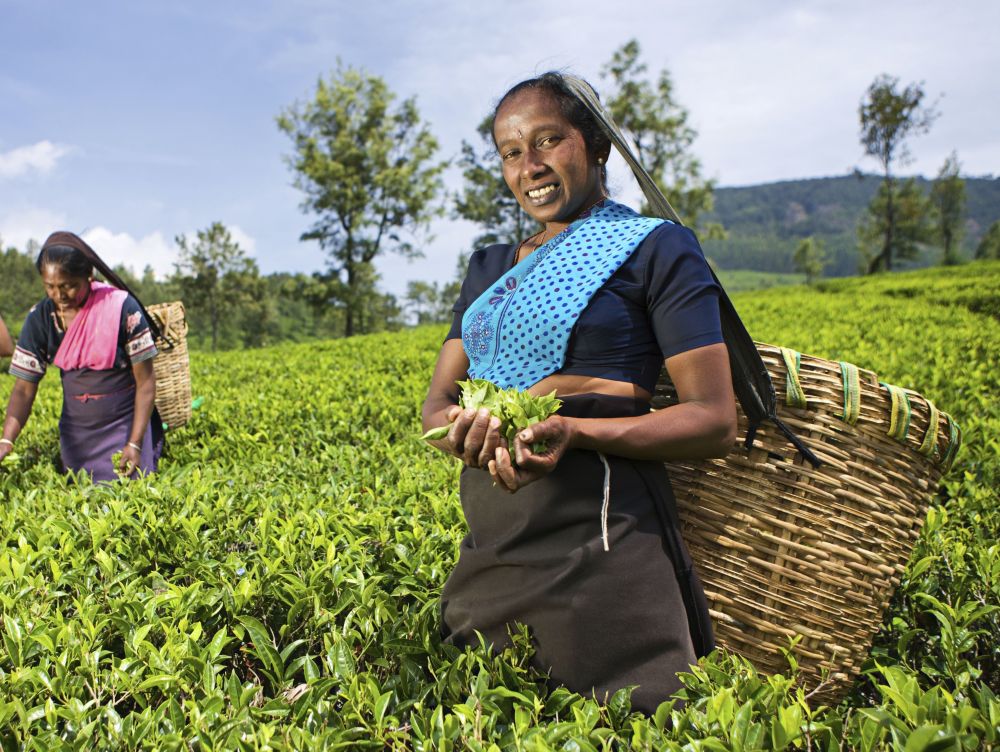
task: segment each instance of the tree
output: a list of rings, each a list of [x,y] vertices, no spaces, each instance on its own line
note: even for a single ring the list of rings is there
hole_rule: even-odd
[[[454,281],[443,284],[437,282],[415,281],[409,281],[406,296],[406,306],[415,317],[417,325],[436,323],[449,323],[452,318],[452,308],[459,294],[461,283]]]
[[[19,330],[22,322],[29,310],[45,296],[35,264],[38,249],[36,244],[31,244],[24,254],[12,246],[2,251],[2,240],[0,240],[0,311],[6,318],[7,323],[12,331]]]
[[[877,205],[883,216],[876,222],[882,233],[880,251],[869,255],[867,271],[891,270],[894,255],[898,255],[900,249],[897,231],[898,217],[895,180],[892,171],[894,163],[908,164],[910,157],[906,142],[908,137],[927,132],[938,114],[933,106],[922,106],[925,95],[921,84],[911,83],[900,92],[898,78],[882,74],[870,85],[859,108],[861,130],[860,139],[867,155],[878,159],[883,169],[883,185],[869,209],[870,215]]]
[[[825,244],[823,240],[818,240],[810,236],[802,240],[798,245],[793,256],[793,261],[796,271],[805,274],[807,283],[811,284],[821,275],[827,261]]]
[[[462,173],[466,186],[454,199],[454,215],[478,224],[484,230],[472,240],[473,249],[500,242],[514,243],[530,234],[528,227],[535,227],[534,223],[521,207],[504,180],[492,135],[493,117],[489,116],[482,121],[477,130],[484,145],[477,151],[475,146],[463,140],[460,163],[463,169]]]
[[[936,222],[935,233],[943,248],[942,265],[954,265],[960,262],[958,250],[963,232],[963,222],[966,202],[965,181],[959,176],[960,166],[956,153],[952,152],[940,170],[931,188],[930,199]]]
[[[885,240],[888,235],[892,238],[892,254],[897,260],[917,258],[921,244],[929,242],[933,239],[933,229],[930,218],[931,213],[928,201],[913,178],[898,183],[894,188],[890,183],[883,181],[866,211],[858,230],[859,244],[868,274],[891,267],[881,265],[880,260],[885,258]]]
[[[688,122],[688,112],[674,100],[673,85],[667,69],[661,70],[654,86],[645,76],[647,66],[639,61],[640,47],[636,39],[632,39],[615,52],[601,74],[603,78],[610,78],[614,88],[605,105],[618,125],[634,142],[638,158],[683,220],[693,228],[697,228],[699,216],[713,209],[714,180],[702,178],[700,161],[692,155],[691,148],[697,134]],[[721,225],[711,224],[705,228],[707,237],[724,237]],[[645,214],[650,209],[644,202],[642,210]]]
[[[343,282],[339,289],[346,310],[344,333],[348,336],[364,329],[364,296],[373,292],[371,265],[378,254],[389,251],[411,258],[420,254],[403,236],[424,229],[439,210],[432,205],[441,187],[440,175],[447,164],[431,162],[438,146],[426,123],[422,123],[413,97],[392,108],[395,96],[381,78],[340,64],[328,80],[319,79],[313,100],[291,106],[277,118],[278,127],[292,139],[295,152],[285,160],[296,173],[295,185],[305,193],[302,210],[318,215],[315,223],[300,239],[317,241],[326,253],[331,274]]]
[[[1000,219],[990,226],[978,245],[975,254],[975,259],[1000,259]]]
[[[197,240],[192,245],[184,235],[177,236],[178,256],[172,282],[177,285],[193,321],[208,319],[212,351],[217,350],[224,313],[228,322],[236,326],[245,321],[251,325],[243,337],[243,344],[262,344],[252,330],[260,326],[261,310],[265,309],[263,290],[256,261],[248,257],[221,222],[214,222],[208,229],[197,232]]]

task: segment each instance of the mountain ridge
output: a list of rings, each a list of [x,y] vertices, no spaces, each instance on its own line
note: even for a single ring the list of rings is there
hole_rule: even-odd
[[[792,255],[802,238],[812,236],[825,242],[828,258],[825,276],[846,276],[858,273],[860,256],[857,246],[857,227],[881,180],[879,175],[853,173],[839,176],[805,178],[752,185],[715,188],[715,208],[702,216],[702,222],[720,222],[726,229],[729,237],[723,240],[706,239],[703,243],[706,254],[720,270],[743,269],[775,273],[793,272]],[[966,222],[960,252],[964,258],[971,259],[977,244],[992,222],[1000,219],[1000,176],[964,177],[966,188]],[[900,264],[900,268],[919,268],[937,263],[941,254],[939,247],[927,246],[918,259]],[[921,176],[912,176],[924,191],[928,191],[933,181]]]

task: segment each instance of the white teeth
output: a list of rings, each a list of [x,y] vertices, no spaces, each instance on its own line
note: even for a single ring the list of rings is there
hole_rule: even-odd
[[[528,191],[527,194],[530,198],[535,199],[540,198],[555,190],[556,186],[554,185],[548,185],[538,189]]]

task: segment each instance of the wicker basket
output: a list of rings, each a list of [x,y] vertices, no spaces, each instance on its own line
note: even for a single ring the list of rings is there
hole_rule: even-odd
[[[824,463],[817,469],[803,460],[774,425],[762,424],[749,451],[742,446],[748,423],[740,411],[739,446],[726,459],[668,463],[686,541],[703,580],[719,645],[747,657],[761,671],[778,672],[788,667],[782,652],[793,636],[802,635],[794,651],[805,683],[824,701],[833,702],[843,695],[861,668],[888,603],[906,565],[942,473],[950,466],[961,440],[957,424],[915,392],[880,383],[873,372],[763,344],[757,345],[778,393],[779,416]],[[668,379],[662,377],[653,405],[661,407],[677,401]]]
[[[192,413],[192,399],[187,338],[188,327],[183,303],[178,301],[147,306],[147,311],[156,321],[160,328],[162,337],[156,342],[159,353],[153,361],[157,385],[156,406],[162,419],[170,429],[176,429],[187,423]]]

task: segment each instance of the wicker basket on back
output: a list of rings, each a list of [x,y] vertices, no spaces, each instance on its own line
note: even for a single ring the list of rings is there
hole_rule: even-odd
[[[726,459],[668,463],[686,541],[704,583],[719,645],[749,658],[759,670],[781,672],[788,667],[781,650],[795,634],[802,637],[794,651],[805,684],[827,703],[839,700],[859,672],[884,611],[906,565],[942,473],[948,468],[961,442],[957,423],[915,392],[880,383],[873,372],[763,344],[757,345],[778,393],[779,417],[824,463],[817,468],[804,461],[777,428],[767,422],[760,427],[750,450],[743,448],[748,422],[740,410],[739,444]],[[661,407],[677,401],[668,379],[662,376],[653,405]]]
[[[187,338],[188,329],[183,302],[175,301],[148,306],[147,311],[155,319],[161,330],[161,337],[156,343],[159,352],[153,362],[157,385],[156,407],[164,423],[171,429],[176,429],[186,424],[192,414],[192,399]]]

